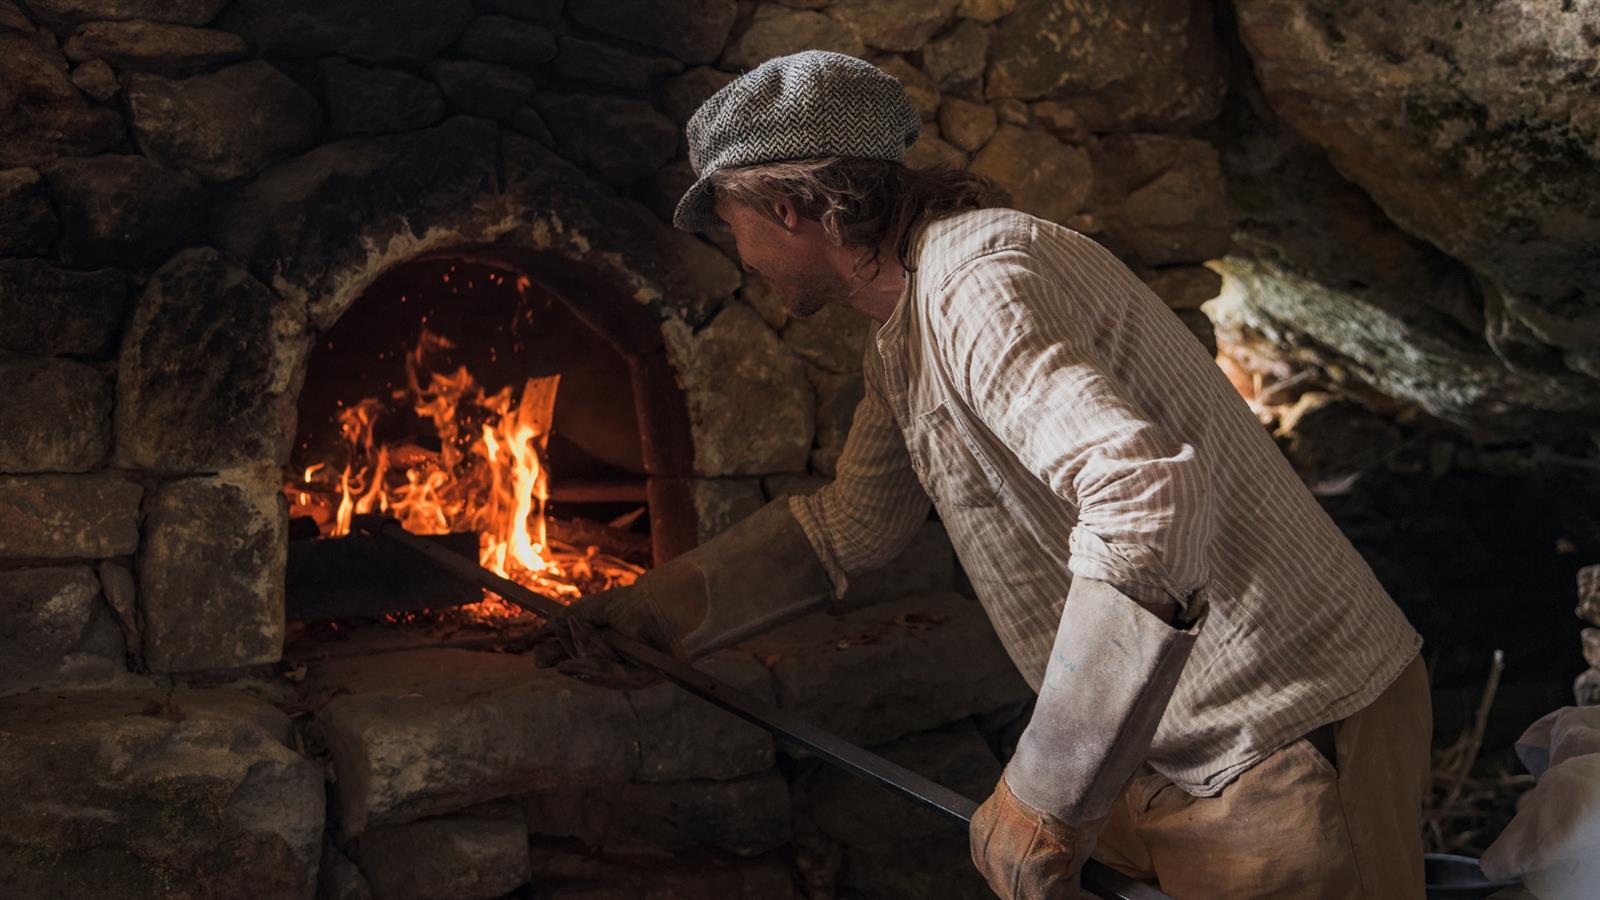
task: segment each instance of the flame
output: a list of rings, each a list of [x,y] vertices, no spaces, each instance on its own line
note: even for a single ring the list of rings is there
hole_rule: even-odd
[[[479,564],[545,595],[568,603],[584,593],[631,583],[643,570],[627,562],[600,553],[598,549],[551,544],[545,514],[550,495],[547,449],[560,376],[527,379],[517,394],[509,385],[491,393],[479,385],[464,365],[451,372],[430,371],[428,361],[454,346],[448,339],[424,330],[417,346],[405,357],[406,386],[390,399],[408,404],[417,417],[430,423],[439,439],[438,451],[410,442],[382,443],[376,435],[387,404],[373,396],[342,408],[338,420],[346,458],[341,466],[324,461],[306,467],[301,480],[285,485],[296,514],[313,517],[326,537],[348,535],[354,515],[386,513],[416,534],[479,533]],[[469,614],[485,620],[526,616],[522,609],[485,591],[484,600],[465,608]],[[313,476],[325,468],[339,471],[337,485],[318,485]]]

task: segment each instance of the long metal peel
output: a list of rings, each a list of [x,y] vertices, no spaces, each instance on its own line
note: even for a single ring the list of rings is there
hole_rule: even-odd
[[[630,662],[658,674],[693,694],[856,776],[885,787],[964,824],[969,824],[979,805],[973,800],[820,728],[775,705],[715,679],[682,660],[618,632],[607,630],[603,635],[611,647]],[[403,545],[448,572],[543,617],[552,618],[562,614],[565,607],[483,567],[468,558],[411,533],[392,520],[359,516],[354,525]],[[1166,895],[1091,858],[1082,869],[1082,886],[1099,897],[1121,900],[1171,900]]]

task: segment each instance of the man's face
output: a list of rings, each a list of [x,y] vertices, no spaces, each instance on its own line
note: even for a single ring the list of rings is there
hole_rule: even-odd
[[[731,230],[744,268],[762,274],[779,294],[789,315],[798,318],[809,317],[830,303],[843,302],[852,292],[849,283],[839,272],[835,260],[838,250],[817,222],[799,218],[790,210],[783,210],[789,228],[742,202],[718,197],[714,210]]]

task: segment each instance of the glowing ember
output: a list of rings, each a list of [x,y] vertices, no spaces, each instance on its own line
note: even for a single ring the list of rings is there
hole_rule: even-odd
[[[408,530],[418,534],[479,533],[481,564],[546,596],[568,601],[587,593],[633,582],[641,568],[599,552],[597,547],[578,548],[549,539],[545,511],[550,492],[546,454],[559,377],[529,378],[518,393],[508,386],[491,393],[477,384],[464,365],[451,372],[429,371],[428,362],[453,346],[446,338],[425,331],[406,361],[407,386],[388,398],[393,407],[406,406],[432,426],[440,441],[436,451],[411,440],[380,444],[375,429],[389,405],[375,396],[345,407],[338,417],[346,459],[307,466],[300,481],[286,485],[293,515],[314,518],[324,536],[348,535],[353,516],[377,512],[393,516]],[[495,619],[526,615],[520,608],[486,592],[483,601],[463,608],[473,617]],[[339,471],[336,483],[317,477],[324,472]]]

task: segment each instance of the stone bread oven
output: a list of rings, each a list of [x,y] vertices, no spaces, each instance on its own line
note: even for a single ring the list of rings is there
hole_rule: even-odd
[[[723,240],[674,233],[665,220],[690,176],[679,127],[696,105],[735,73],[779,53],[820,46],[868,56],[903,80],[928,121],[912,161],[970,164],[1009,187],[1020,207],[1101,235],[1209,340],[1199,302],[1215,292],[1216,277],[1198,264],[1227,250],[1228,221],[1215,150],[1183,132],[1216,113],[1223,87],[1205,16],[1174,7],[1149,52],[1185,89],[1161,100],[1138,78],[1119,80],[1117,104],[1039,70],[1008,2],[780,3],[506,0],[273,2],[31,0],[0,3],[0,468],[0,803],[0,879],[15,896],[550,897],[691,897],[982,896],[954,830],[774,746],[770,738],[663,686],[623,695],[533,669],[511,630],[466,643],[437,629],[397,642],[394,630],[309,627],[285,610],[290,550],[305,524],[288,513],[331,406],[372,394],[379,360],[342,355],[354,336],[415,341],[421,316],[395,313],[394,298],[446,274],[499,279],[498,292],[435,298],[498,388],[565,354],[550,449],[552,514],[609,518],[619,504],[649,509],[629,530],[659,562],[774,499],[830,477],[858,396],[866,320],[844,309],[793,322],[758,277],[742,272]],[[990,790],[1028,694],[960,577],[940,525],[930,521],[899,562],[853,587],[867,607],[846,617],[817,616],[707,662],[711,671],[976,797]],[[493,339],[494,304],[522,302],[550,324],[540,362]]]

